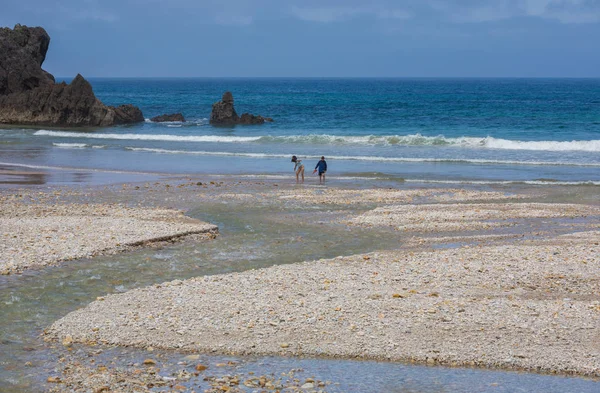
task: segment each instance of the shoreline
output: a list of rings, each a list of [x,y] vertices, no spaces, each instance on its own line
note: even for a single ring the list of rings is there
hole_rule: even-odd
[[[0,190],[9,190],[15,187],[55,187],[108,186],[118,183],[137,183],[163,181],[188,178],[197,178],[224,179],[228,181],[253,181],[282,182],[293,181],[293,176],[286,172],[274,174],[264,173],[229,173],[201,172],[185,173],[150,171],[131,171],[119,169],[111,169],[59,166],[35,165],[16,163],[0,162]],[[313,187],[334,186],[343,184],[354,186],[362,182],[364,187],[377,187],[381,185],[401,188],[436,187],[443,188],[464,187],[468,188],[483,187],[567,187],[600,188],[600,181],[587,180],[575,181],[561,181],[552,179],[506,180],[483,179],[477,178],[470,179],[420,178],[409,178],[391,174],[381,173],[361,173],[350,172],[337,175],[328,175],[326,184],[322,185],[308,174],[304,186]]]

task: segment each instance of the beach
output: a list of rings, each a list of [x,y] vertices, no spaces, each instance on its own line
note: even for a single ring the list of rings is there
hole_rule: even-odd
[[[281,239],[272,236],[269,249],[283,249],[262,266],[263,250],[248,249],[237,257],[241,263],[232,273],[195,274],[193,269],[180,279],[151,278],[150,285],[138,285],[114,294],[100,294],[65,315],[52,319],[44,328],[42,347],[54,348],[62,359],[43,382],[54,391],[84,391],[105,386],[122,391],[144,391],[149,384],[190,387],[207,373],[194,371],[199,362],[189,361],[177,366],[191,375],[161,377],[160,371],[148,372],[155,365],[87,364],[99,348],[136,348],[156,362],[157,351],[218,356],[277,356],[296,358],[368,359],[411,364],[498,369],[599,378],[600,372],[598,277],[600,262],[600,206],[574,193],[543,187],[462,188],[418,187],[369,187],[346,184],[317,186],[278,181],[238,179],[216,176],[89,187],[56,187],[51,190],[2,190],[3,230],[20,235],[4,245],[23,261],[36,260],[38,264],[22,262],[11,271],[13,277],[47,266],[38,275],[50,275],[49,269],[76,267],[83,257],[88,270],[100,254],[109,260],[160,240],[157,247],[192,247],[194,255],[209,248],[219,255],[231,234],[207,222],[219,222],[229,229],[234,219],[245,217],[236,236],[260,236],[259,231],[283,232]],[[275,381],[270,382],[299,389],[308,382],[314,391],[336,391],[333,386],[303,380]],[[223,376],[213,379],[213,388],[240,388]],[[236,375],[241,387],[252,376]],[[124,266],[122,276],[137,273]],[[167,241],[181,236],[179,245]],[[325,258],[310,259],[312,255],[330,255]],[[31,246],[41,238],[42,245]]]
[[[218,234],[216,226],[189,219],[183,216],[182,212],[164,209],[142,209],[109,204],[47,204],[38,200],[49,198],[43,193],[24,193],[1,198],[0,225],[3,230],[0,251],[3,257],[0,263],[0,274],[15,274],[27,269],[44,267],[75,259],[88,258],[99,255],[126,251],[134,247],[175,240],[186,236],[203,234],[209,238]]]
[[[74,116],[72,125],[88,121],[90,127],[70,128],[68,124],[2,125],[0,132],[0,366],[0,390],[20,391],[215,391],[294,390],[352,393],[370,391],[499,391],[598,392],[598,240],[600,228],[600,124],[597,119],[598,79],[408,78],[88,78],[95,95],[107,108],[129,103],[138,109],[135,123],[92,128],[95,119]],[[262,124],[211,124],[213,105],[229,90],[238,112],[250,120],[273,119]],[[296,185],[291,156],[296,155],[306,167],[305,183]],[[328,167],[324,186],[311,172],[322,156]],[[155,115],[180,114],[163,123]],[[77,77],[75,85],[89,86]]]

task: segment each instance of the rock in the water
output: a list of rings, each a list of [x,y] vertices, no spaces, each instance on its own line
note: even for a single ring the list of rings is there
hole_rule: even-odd
[[[217,125],[230,125],[243,124],[247,125],[254,124],[262,124],[266,121],[272,123],[273,119],[268,117],[256,116],[245,112],[241,117],[237,115],[234,106],[234,100],[231,92],[227,91],[222,95],[222,100],[213,104],[210,120],[210,124]]]
[[[180,113],[175,113],[177,114],[165,114],[153,117],[150,120],[153,122],[185,122],[185,120],[184,116]]]
[[[232,92],[225,92],[222,97],[222,100],[213,104],[210,119],[210,124],[217,125],[233,125],[239,123],[239,117],[235,111],[233,101],[234,103]]]
[[[82,126],[103,126],[139,122],[145,120],[138,107],[130,105],[111,107],[105,105],[95,97],[91,86],[79,73],[70,84],[62,83],[56,84],[53,76],[42,69],[41,66],[46,56],[50,38],[42,27],[28,27],[17,24],[14,29],[0,28],[0,124],[9,124],[77,127]]]
[[[262,124],[266,122],[273,122],[273,119],[269,117],[256,116],[248,113],[243,113],[240,118],[238,122],[238,124],[250,124],[248,125],[257,124]]]
[[[142,111],[138,107],[131,104],[125,104],[117,107],[109,106],[108,108],[115,112],[115,124],[123,124],[143,122],[145,120]]]

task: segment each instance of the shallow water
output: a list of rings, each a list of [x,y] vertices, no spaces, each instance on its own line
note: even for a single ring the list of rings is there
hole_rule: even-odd
[[[80,168],[82,173],[95,169],[172,173],[210,173],[290,175],[292,170],[291,155],[296,153],[310,169],[323,154],[329,162],[328,175],[343,176],[376,172],[413,181],[460,182],[537,182],[541,179],[550,184],[557,181],[574,185],[589,181],[600,185],[600,120],[600,79],[333,79],[247,78],[135,79],[91,79],[96,96],[109,106],[130,103],[139,106],[147,118],[158,114],[182,112],[188,121],[184,123],[143,123],[92,130],[79,130],[0,127],[0,163],[29,167]],[[248,112],[273,117],[275,122],[257,126],[213,127],[208,124],[212,106],[226,90],[233,91],[238,113]]]
[[[44,328],[69,312],[90,303],[98,296],[171,280],[205,275],[225,273],[288,263],[402,247],[406,235],[394,231],[353,228],[331,224],[341,212],[330,207],[316,205],[303,208],[277,207],[270,205],[228,204],[217,202],[197,204],[187,214],[216,224],[220,227],[220,236],[213,241],[200,243],[188,242],[159,249],[142,249],[128,253],[66,263],[58,267],[29,272],[16,276],[0,276],[0,392],[40,391],[44,388],[46,376],[58,371],[57,359],[66,353],[62,345],[47,345],[41,340],[40,335]],[[236,372],[279,373],[302,367],[307,375],[334,382],[325,389],[329,392],[355,392],[378,391],[403,392],[487,392],[540,391],[553,392],[598,392],[600,384],[589,380],[508,372],[461,369],[433,368],[390,363],[267,357],[263,358],[235,358],[240,365]],[[135,362],[147,354],[144,350],[115,348],[104,351],[119,359],[118,365]],[[173,364],[163,366],[164,371],[174,367],[183,355],[164,351],[161,355],[173,360]],[[216,363],[222,358],[203,355],[205,363]]]

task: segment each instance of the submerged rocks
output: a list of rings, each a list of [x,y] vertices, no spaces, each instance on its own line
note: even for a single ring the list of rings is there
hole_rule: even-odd
[[[28,27],[17,24],[14,29],[0,28],[0,124],[9,124],[78,127],[83,126],[104,126],[140,122],[145,120],[140,109],[132,105],[125,105],[117,107],[107,106],[95,97],[91,85],[79,73],[70,84],[62,83],[56,84],[53,76],[41,68],[49,46],[50,37],[42,27]]]
[[[262,124],[266,122],[273,122],[273,119],[269,117],[256,116],[248,113],[243,113],[245,114],[242,114],[238,122],[238,124]]]
[[[210,124],[217,125],[230,125],[243,124],[247,125],[256,124],[262,124],[266,122],[271,122],[274,120],[268,117],[256,116],[245,112],[240,118],[236,112],[234,106],[234,100],[231,92],[227,91],[222,95],[222,100],[213,104],[210,120]]]
[[[184,116],[180,113],[176,113],[174,114],[165,114],[153,117],[150,120],[153,122],[185,122],[185,120]]]

